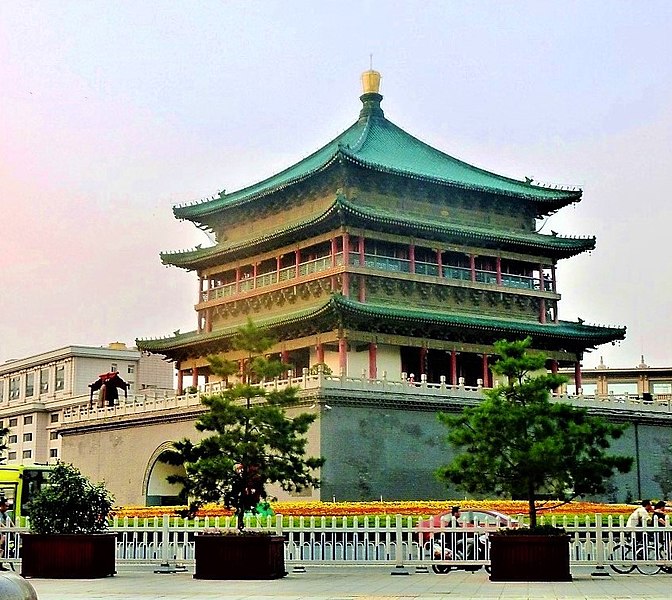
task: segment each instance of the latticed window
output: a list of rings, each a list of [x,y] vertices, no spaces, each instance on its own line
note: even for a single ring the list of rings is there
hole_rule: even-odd
[[[10,400],[14,400],[20,397],[20,376],[10,377],[9,396]]]
[[[49,389],[49,368],[45,368],[40,370],[40,394],[48,393]]]
[[[25,397],[33,397],[35,389],[34,382],[35,384],[35,376],[34,372],[29,372],[26,374],[25,387]]]
[[[65,370],[64,365],[60,365],[56,367],[56,371],[55,386],[56,391],[64,390],[65,376]]]

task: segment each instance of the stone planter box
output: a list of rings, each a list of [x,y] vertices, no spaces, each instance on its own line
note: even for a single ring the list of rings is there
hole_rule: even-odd
[[[283,536],[259,535],[202,535],[195,535],[195,559],[196,563],[194,577],[198,579],[231,579],[235,580],[250,579],[275,579],[284,577],[287,573],[285,569],[284,552],[284,540]]]
[[[569,536],[516,535],[490,534],[491,581],[572,581],[569,565]]]
[[[21,534],[21,576],[26,577],[49,578],[100,578],[115,575],[116,534],[75,534],[61,535]]]

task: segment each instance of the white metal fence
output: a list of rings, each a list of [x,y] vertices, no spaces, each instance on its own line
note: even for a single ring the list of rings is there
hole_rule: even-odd
[[[362,517],[305,517],[284,519],[279,515],[264,522],[255,518],[248,519],[249,528],[276,533],[285,537],[285,557],[288,565],[383,565],[411,567],[428,566],[488,566],[490,558],[487,537],[495,528],[486,524],[470,527],[418,527],[417,518],[396,516],[370,518]],[[672,524],[634,529],[625,526],[624,519],[609,518],[607,524],[603,526],[601,515],[594,519],[552,519],[545,522],[564,528],[570,537],[570,560],[573,565],[611,566],[618,572],[626,572],[636,566],[642,572],[656,571],[662,567],[671,567]],[[117,534],[117,564],[172,564],[191,565],[194,561],[194,539],[196,534],[236,528],[232,518],[204,518],[187,520],[166,516],[162,518],[115,520],[109,530]],[[20,562],[20,534],[27,532],[26,528],[10,527],[2,530],[5,537],[3,561],[14,566]]]

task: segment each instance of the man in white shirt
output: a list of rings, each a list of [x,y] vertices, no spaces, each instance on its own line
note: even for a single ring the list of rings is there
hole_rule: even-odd
[[[651,514],[654,510],[650,499],[646,499],[641,502],[641,506],[637,507],[631,514],[628,519],[626,525],[629,528],[642,527],[648,524],[651,518]]]

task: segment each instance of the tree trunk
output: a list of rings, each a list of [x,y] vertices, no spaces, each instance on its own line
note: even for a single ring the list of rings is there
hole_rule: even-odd
[[[532,483],[528,483],[528,507],[530,522],[530,528],[534,528],[537,524],[536,503],[536,498],[535,489]]]

